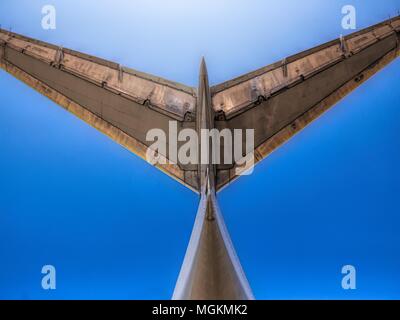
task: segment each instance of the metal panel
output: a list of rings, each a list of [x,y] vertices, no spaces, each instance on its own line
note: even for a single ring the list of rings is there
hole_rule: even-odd
[[[216,126],[220,129],[227,128],[232,129],[255,129],[255,161],[258,162],[265,158],[269,153],[321,114],[319,106],[324,105],[324,111],[357,87],[398,55],[399,35],[387,24],[380,24],[375,28],[369,28],[350,36],[343,40],[344,48],[339,43],[321,47],[321,51],[311,50],[309,55],[301,54],[291,62],[284,61],[286,71],[282,70],[282,64],[278,67],[274,67],[267,72],[252,79],[247,78],[242,82],[237,81],[231,86],[224,90],[216,92],[213,97],[214,108],[225,112],[226,121],[217,121]],[[217,188],[220,189],[238,177],[235,171],[237,165],[218,165],[217,170]],[[278,137],[281,132],[285,132],[284,139]],[[345,86],[352,90],[344,90]],[[399,20],[394,18],[393,23]],[[340,96],[335,99],[331,96]],[[261,95],[262,99],[256,99]]]
[[[184,122],[184,113],[195,108],[194,90],[190,91],[184,86],[180,86],[166,80],[160,79],[160,83],[154,83],[153,103],[142,101],[141,94],[150,87],[145,85],[157,78],[140,73],[134,75],[132,69],[118,71],[111,68],[118,65],[102,61],[98,63],[97,58],[76,54],[72,55],[70,50],[60,48],[33,40],[27,41],[25,37],[0,31],[0,66],[32,87],[79,117],[131,151],[146,160],[146,150],[153,142],[146,141],[146,135],[149,130],[155,128],[160,129],[169,134],[169,121],[177,121],[178,133],[184,127],[194,127],[193,119]],[[188,187],[197,191],[198,185],[196,168],[169,162],[165,164],[157,164],[157,167]],[[168,137],[165,142],[167,147],[167,153],[159,155],[168,162]],[[126,82],[136,83],[126,85],[126,91],[122,92],[120,88]],[[135,85],[141,88],[133,98]],[[158,102],[162,107],[156,106]]]

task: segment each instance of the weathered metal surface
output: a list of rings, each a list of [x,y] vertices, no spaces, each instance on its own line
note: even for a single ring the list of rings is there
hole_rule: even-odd
[[[272,152],[313,121],[355,89],[399,56],[400,52],[399,50],[393,50],[387,54],[376,64],[367,69],[363,72],[361,77],[354,78],[346,83],[337,90],[328,96],[308,111],[284,127],[271,137],[257,147],[254,152],[255,164],[256,164],[266,158]],[[218,170],[217,175],[217,188],[220,190],[238,178],[240,177],[235,173],[237,166],[235,166],[231,169],[227,170]]]
[[[190,128],[196,129],[198,134],[202,129],[255,129],[255,163],[259,162],[341,99],[389,63],[399,56],[400,18],[398,17],[350,35],[306,51],[222,84],[209,88],[206,64],[202,60],[198,91],[192,88],[126,68],[111,62],[8,32],[0,29],[0,67],[24,82],[139,156],[145,159],[150,143],[144,139],[148,130],[156,128],[169,133],[169,120],[177,120],[177,129]],[[157,167],[193,190],[199,192],[201,197],[195,224],[185,258],[174,293],[173,299],[250,299],[254,298],[230,239],[217,204],[216,192],[237,178],[239,170],[236,164],[212,165],[213,153],[210,145],[208,164],[184,165],[179,163],[157,164]],[[167,160],[170,153],[166,152],[160,157]],[[170,141],[166,138],[167,150]],[[199,141],[199,151],[203,147]]]
[[[202,194],[200,201],[195,223],[185,257],[175,289],[172,298],[176,300],[245,300],[254,299],[253,295],[231,241],[217,203],[215,193]]]
[[[210,130],[215,127],[214,118],[214,112],[211,103],[211,97],[208,79],[208,73],[204,58],[202,58],[199,75],[199,82],[197,106],[196,121],[196,127],[198,134],[204,129]],[[201,139],[199,139],[198,150],[201,150],[198,153],[198,173],[200,189],[200,192],[205,192],[203,191],[209,179],[212,188],[215,188],[215,165],[212,164],[212,149],[211,145],[209,146],[207,163],[203,163],[202,156],[206,152],[201,144]]]
[[[321,52],[311,49],[312,55],[299,54],[302,58],[294,60],[288,68],[288,78],[292,79],[289,85],[278,87],[278,90],[259,103],[253,103],[246,107],[226,113],[227,121],[217,121],[217,128],[240,129],[255,129],[255,149],[254,154],[256,163],[262,160],[274,149],[304,127],[304,122],[308,123],[315,119],[323,112],[320,106],[324,105],[323,111],[327,110],[343,97],[363,83],[368,78],[398,56],[399,34],[394,31],[399,19],[390,20],[390,28],[387,23],[378,25],[377,29],[369,28],[345,39],[346,47],[350,54],[346,56],[341,52],[340,43],[323,48]],[[238,167],[234,165],[230,167],[218,165],[217,170],[217,189],[219,190],[237,178],[236,171]],[[245,90],[250,97],[250,89],[245,89],[252,80],[248,78],[246,81],[218,93],[228,96],[230,90]],[[281,68],[269,70],[264,79],[275,79],[274,75],[283,75]],[[301,75],[299,81],[296,80],[298,69],[308,72]],[[337,99],[332,99],[333,95]],[[233,96],[237,99],[238,95]]]
[[[198,174],[200,178],[200,192],[201,196],[197,214],[191,237],[174,292],[173,299],[182,299],[186,300],[193,299],[199,300],[222,299],[242,300],[254,298],[233,246],[219,209],[216,197],[215,180],[215,166],[211,164],[212,153],[209,151],[209,164],[199,165]],[[198,94],[197,127],[198,132],[203,129],[211,129],[215,127],[214,114],[212,107],[208,81],[208,76],[204,58],[201,63]]]
[[[183,127],[183,123],[180,119],[180,115],[166,112],[156,107],[145,106],[127,97],[123,93],[104,88],[106,84],[100,84],[102,68],[109,68],[94,62],[80,63],[67,53],[67,49],[48,47],[42,44],[38,45],[33,40],[31,45],[15,36],[0,31],[1,67],[79,117],[131,151],[145,159],[147,148],[153,143],[146,140],[146,133],[153,128],[159,128],[169,133],[169,121],[177,120],[178,132]],[[167,160],[165,164],[156,164],[159,168],[180,182],[197,192],[198,188],[197,171],[184,170],[179,164]],[[65,65],[75,66],[75,73],[70,70],[66,72]],[[175,89],[168,88],[163,91],[174,90],[178,91],[178,100],[183,91]],[[91,74],[91,79],[82,76],[83,73]],[[168,154],[160,154],[160,158],[168,158]],[[129,79],[132,75],[124,75]],[[185,127],[190,127],[190,124],[185,124]],[[80,75],[75,74],[79,71]],[[168,147],[168,141],[165,142]]]
[[[251,128],[255,130],[255,146],[259,147],[271,139],[287,126],[297,126],[294,122],[347,83],[358,77],[363,77],[363,72],[399,44],[400,19],[397,17],[353,34],[284,59],[281,61],[211,88],[212,101],[217,128],[240,129]],[[201,116],[199,105],[204,98],[197,96],[195,89],[123,67],[118,64],[95,57],[19,35],[0,30],[0,59],[17,68],[39,81],[41,85],[62,95],[137,141],[147,149],[149,142],[144,138],[150,128],[159,128],[168,133],[168,120],[178,120],[178,131],[184,128],[199,128],[195,118]],[[178,167],[179,174],[175,173],[183,183],[199,192],[201,182],[195,165],[183,165],[178,162],[164,167]],[[234,179],[234,164],[217,165],[217,183],[219,189]],[[256,151],[256,161],[262,159],[265,155]],[[211,176],[216,167],[209,167]],[[169,158],[168,151],[163,157]]]
[[[130,99],[138,103],[143,104],[146,100],[154,107],[166,112],[179,120],[182,120],[186,112],[194,112],[196,103],[195,90],[192,88],[149,75],[127,68],[121,67],[117,64],[79,53],[66,49],[62,49],[63,55],[63,59],[61,65],[59,62],[59,48],[49,44],[42,43],[14,33],[7,33],[3,31],[0,34],[0,40],[6,41],[8,46],[17,51],[21,52],[47,64],[53,64],[61,68],[62,70],[109,89]]]
[[[213,106],[216,111],[222,110],[228,118],[236,114],[247,107],[249,107],[256,103],[260,96],[268,98],[285,87],[289,87],[297,82],[307,78],[316,73],[336,63],[344,58],[340,40],[339,39],[322,46],[314,50],[285,59],[283,61],[264,68],[265,72],[255,72],[254,77],[250,77],[246,75],[216,86],[212,88],[213,94]],[[355,54],[370,45],[394,33],[394,28],[399,26],[399,20],[396,19],[386,23],[378,25],[372,29],[368,28],[363,32],[359,32],[344,38],[346,45],[351,53]]]
[[[110,137],[113,140],[143,159],[146,160],[146,156],[147,146],[131,136],[125,133],[116,127],[81,106],[28,74],[14,66],[0,61],[0,67],[6,70],[6,71],[47,97],[65,109],[103,133]],[[184,172],[175,164],[157,164],[156,167],[179,182],[196,191],[195,186],[188,183],[193,181],[193,177],[190,179],[185,179]]]

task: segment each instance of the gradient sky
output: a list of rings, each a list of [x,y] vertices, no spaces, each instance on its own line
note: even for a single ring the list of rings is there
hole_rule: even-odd
[[[198,196],[130,153],[111,140],[6,73],[0,70],[0,299],[167,299],[171,297],[189,239],[197,208]],[[261,299],[400,299],[400,134],[400,92],[399,88],[400,60],[397,60],[295,137],[256,167],[253,175],[242,178],[219,194],[221,208],[233,241],[256,298]],[[357,8],[357,29],[363,28],[393,16],[400,7],[400,0],[370,1],[288,1],[225,0],[137,1],[21,1],[1,0],[0,5],[0,25],[19,33],[118,62],[129,67],[195,86],[201,55],[206,56],[211,84],[218,83],[348,33],[341,28],[341,6],[351,4]],[[52,291],[41,290],[41,267],[47,263],[57,268],[57,289]],[[341,267],[349,263],[357,268],[357,290],[346,291],[341,288]],[[57,29],[49,31],[41,29],[41,7],[51,3],[57,8]]]

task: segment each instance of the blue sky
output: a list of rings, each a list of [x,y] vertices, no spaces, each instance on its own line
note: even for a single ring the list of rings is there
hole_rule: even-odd
[[[0,299],[82,299],[86,298],[139,299],[170,299],[189,238],[199,197],[9,75],[0,71]],[[389,66],[257,166],[253,175],[241,179],[219,194],[220,204],[233,241],[255,295],[259,299],[387,299],[400,298],[400,189],[399,90],[400,60]],[[341,28],[341,6],[351,4],[357,8],[357,29],[379,22],[400,10],[400,0],[370,1],[284,1],[96,1],[0,1],[0,25],[22,34],[115,61],[136,69],[195,86],[201,56],[206,56],[211,84],[218,83],[348,33]],[[341,288],[341,267],[349,263],[357,268],[357,290],[346,291]],[[51,3],[57,8],[57,29],[49,31],[41,29],[41,7]],[[46,263],[57,268],[57,289],[52,291],[41,290],[41,269]]]

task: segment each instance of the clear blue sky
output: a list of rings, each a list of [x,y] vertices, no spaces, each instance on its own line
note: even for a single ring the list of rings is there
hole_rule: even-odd
[[[167,299],[171,297],[190,235],[198,203],[197,196],[6,73],[0,71],[0,298],[53,299],[86,298]],[[388,67],[256,167],[253,175],[242,178],[219,195],[224,217],[256,298],[261,299],[356,298],[381,299],[400,298],[400,153],[399,122],[400,116],[400,59]],[[195,86],[201,56],[206,55],[211,83],[218,83],[348,33],[341,29],[341,7],[352,3],[357,9],[357,28],[363,28],[394,15],[400,7],[400,0],[370,1],[288,1],[231,1],[148,1],[4,1],[0,1],[0,24],[16,32],[115,61],[136,69]],[[54,292],[41,290],[41,266],[51,264],[57,268],[57,288]],[[357,268],[357,291],[341,290],[341,267],[348,263]],[[41,7],[46,4],[55,4],[57,11],[57,30],[41,30]]]

